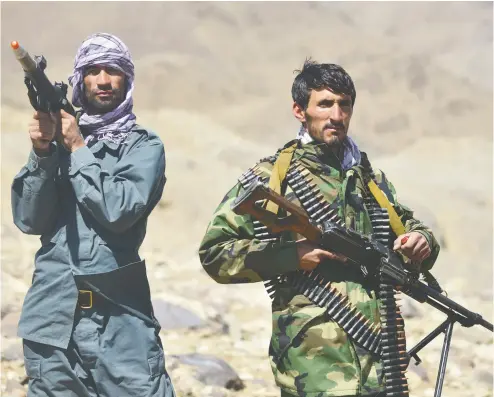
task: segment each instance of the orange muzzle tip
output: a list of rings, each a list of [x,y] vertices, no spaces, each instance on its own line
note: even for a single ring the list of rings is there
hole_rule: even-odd
[[[12,41],[11,44],[12,49],[16,50],[17,49],[19,48],[19,43],[16,41]]]

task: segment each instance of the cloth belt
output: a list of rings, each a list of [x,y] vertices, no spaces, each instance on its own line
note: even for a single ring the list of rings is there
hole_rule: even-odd
[[[394,208],[385,195],[372,179],[368,182],[368,186],[372,194],[380,206],[387,209],[390,221],[390,225],[394,233],[398,236],[406,233],[405,228]]]
[[[293,156],[293,154],[298,144],[297,142],[281,151],[274,165],[269,182],[269,188],[270,188],[277,193],[281,195],[281,185],[285,178]],[[279,206],[275,203],[269,200],[266,205],[266,209],[272,213],[277,214]]]
[[[293,154],[297,146],[297,142],[281,151],[274,165],[269,182],[269,187],[278,194],[281,194],[281,185],[286,176],[287,171],[290,166]],[[393,206],[389,201],[386,196],[372,179],[367,183],[370,191],[380,206],[388,210],[390,221],[390,225],[394,233],[399,236],[406,233],[405,227],[401,221]],[[279,206],[276,203],[269,201],[266,204],[266,209],[272,213],[277,214]]]

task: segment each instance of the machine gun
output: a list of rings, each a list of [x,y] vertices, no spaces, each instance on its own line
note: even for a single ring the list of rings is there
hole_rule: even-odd
[[[483,319],[481,315],[473,312],[453,301],[419,279],[419,274],[407,269],[401,256],[381,243],[350,229],[347,229],[327,220],[319,225],[311,221],[304,210],[272,190],[257,179],[232,204],[232,210],[239,215],[249,215],[261,222],[274,233],[289,231],[297,233],[303,236],[308,240],[330,251],[344,255],[347,259],[346,264],[353,266],[360,270],[365,279],[371,280],[384,274],[392,283],[394,288],[408,295],[419,302],[429,304],[447,315],[447,319],[422,340],[414,347],[407,352],[407,356],[415,359],[417,366],[421,361],[417,353],[444,331],[445,334],[434,397],[441,396],[454,322],[457,322],[463,326],[468,327],[479,325],[493,332],[493,324]],[[281,217],[263,208],[267,201],[272,201],[288,214]]]
[[[12,41],[11,46],[17,59],[21,65],[25,73],[24,81],[28,89],[28,96],[32,106],[36,110],[47,113],[52,112],[57,112],[61,109],[75,117],[75,111],[73,107],[67,99],[67,90],[68,86],[62,82],[52,84],[49,80],[44,72],[47,65],[46,59],[42,56],[35,56],[34,60],[25,49],[19,45],[18,41]]]

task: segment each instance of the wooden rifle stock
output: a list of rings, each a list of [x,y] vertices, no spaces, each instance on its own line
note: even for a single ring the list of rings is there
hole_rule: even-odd
[[[334,248],[335,252],[341,253],[347,257],[348,261],[356,265],[361,265],[361,271],[365,270],[362,265],[369,264],[371,272],[365,271],[370,277],[386,278],[403,292],[421,303],[427,303],[447,315],[447,319],[406,353],[407,357],[414,358],[418,365],[421,361],[417,353],[421,350],[440,334],[445,333],[444,341],[439,366],[434,397],[440,397],[443,385],[454,323],[458,321],[462,326],[469,327],[477,324],[492,332],[494,331],[493,324],[485,320],[479,313],[474,313],[443,295],[438,291],[425,284],[416,276],[404,269],[402,259],[389,248],[356,232],[342,228],[327,221],[320,227],[311,222],[305,211],[270,189],[257,179],[249,187],[232,205],[232,210],[241,215],[248,214],[262,223],[275,233],[288,230],[297,232],[312,241],[326,248],[330,246]],[[282,218],[264,208],[269,199],[290,214]]]
[[[316,243],[321,242],[322,231],[319,227],[313,224],[304,210],[300,207],[292,203],[282,196],[278,194],[258,180],[255,180],[246,191],[235,200],[231,207],[234,212],[240,215],[248,214],[268,227],[275,233],[286,231],[295,232]],[[277,204],[281,209],[285,210],[289,215],[281,217],[269,211],[264,207],[268,200]]]
[[[403,292],[421,303],[425,302],[448,315],[453,321],[457,321],[466,326],[478,324],[493,332],[493,325],[478,314],[472,312],[425,284],[410,272],[404,269],[402,261],[398,255],[388,248],[353,231],[342,228],[327,222],[323,226],[318,226],[311,222],[304,210],[275,192],[258,180],[252,182],[248,189],[234,201],[231,207],[234,212],[240,215],[248,214],[265,225],[274,233],[289,231],[296,232],[313,242],[326,248],[330,247],[335,252],[343,254],[347,257],[347,262],[357,265],[369,265],[370,274],[375,275],[383,273],[390,277],[394,285],[403,287]],[[264,208],[268,200],[275,202],[278,206],[290,214],[281,218]]]

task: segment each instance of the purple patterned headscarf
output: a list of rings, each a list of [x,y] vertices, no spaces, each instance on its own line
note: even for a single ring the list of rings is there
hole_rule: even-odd
[[[77,107],[82,107],[83,111],[78,123],[88,134],[84,141],[87,143],[94,139],[101,140],[107,140],[117,143],[124,141],[136,123],[136,117],[133,112],[133,101],[132,94],[134,87],[134,67],[128,47],[120,39],[113,35],[105,33],[95,33],[84,40],[75,57],[73,74],[69,78],[69,83],[73,88],[72,103]],[[85,68],[94,65],[107,65],[124,73],[127,78],[127,91],[124,101],[115,109],[107,113],[90,115],[84,110],[84,90],[83,81]]]

